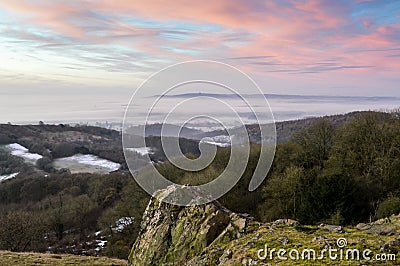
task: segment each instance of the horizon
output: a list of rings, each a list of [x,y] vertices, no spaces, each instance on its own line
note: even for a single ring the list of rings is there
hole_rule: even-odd
[[[79,121],[66,121],[68,120],[61,121],[57,120],[51,121],[44,121],[41,120],[37,121],[21,121],[13,123],[13,122],[0,122],[0,125],[27,126],[46,125],[55,126],[64,124],[72,127],[79,126],[92,126],[110,129],[120,131],[122,131],[123,121],[107,121],[109,120],[101,121],[97,120]],[[342,112],[330,113],[318,115],[308,115],[299,117],[295,116],[279,120],[274,118],[273,123],[281,123],[311,119],[315,119],[327,117],[340,116],[356,113],[369,112],[386,113],[397,112],[400,108],[397,104],[394,108],[388,108],[361,110],[355,110]],[[161,122],[157,121],[146,123],[147,126],[156,125],[169,125],[206,132],[223,129],[220,125],[205,120],[198,122],[191,122],[184,125],[178,122],[177,123]],[[125,127],[139,127],[144,126],[144,124],[126,124]],[[240,127],[241,125],[230,124],[229,128],[233,128]],[[243,125],[254,125],[254,122],[247,122]],[[349,97],[347,96],[339,96],[342,97]]]

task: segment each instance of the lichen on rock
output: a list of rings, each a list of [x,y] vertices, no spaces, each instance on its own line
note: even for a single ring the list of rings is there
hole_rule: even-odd
[[[141,226],[141,230],[132,248],[129,258],[129,265],[175,265],[181,263],[185,263],[197,256],[207,247],[223,243],[239,237],[245,233],[247,224],[251,219],[232,212],[224,207],[216,201],[201,205],[184,207],[162,202],[158,196],[151,199],[144,213]],[[171,186],[166,189],[158,193],[159,196],[165,197],[167,193],[172,193],[176,186]]]

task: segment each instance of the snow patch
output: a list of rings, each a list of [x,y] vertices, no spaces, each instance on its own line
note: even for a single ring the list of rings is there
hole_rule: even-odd
[[[205,137],[199,142],[204,143],[205,143],[214,145],[222,147],[227,147],[231,145],[231,139],[229,136],[223,135],[217,135],[219,136],[209,137]]]
[[[42,155],[34,153],[30,153],[28,149],[25,147],[17,143],[12,143],[14,144],[9,144],[5,146],[8,150],[10,150],[12,155],[20,157],[31,163],[35,164],[37,160],[41,159],[42,157]]]
[[[147,154],[151,154],[152,152],[151,148],[149,147],[141,147],[139,148],[126,148],[126,150],[131,151],[138,153],[143,156]]]
[[[124,228],[128,226],[134,222],[134,218],[132,217],[120,217],[115,223],[116,227],[112,228],[115,230],[119,232],[121,232],[125,229]]]
[[[94,250],[98,252],[99,251],[104,248],[105,248],[107,241],[108,240],[96,240],[97,246]]]
[[[91,166],[98,167],[106,169],[110,172],[115,171],[119,169],[121,165],[118,163],[113,162],[106,159],[101,158],[97,156],[89,154],[77,154],[72,156],[56,159],[55,162],[57,164],[68,163],[72,163]]]
[[[15,177],[20,173],[18,172],[19,173],[15,173],[7,175],[0,175],[0,182],[10,179],[14,178]]]

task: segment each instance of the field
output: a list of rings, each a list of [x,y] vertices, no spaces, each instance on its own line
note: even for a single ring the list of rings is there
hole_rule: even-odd
[[[80,256],[61,254],[63,255],[57,254],[29,253],[17,253],[5,251],[0,251],[0,266],[17,265],[52,265],[56,266],[61,265],[81,265],[85,266],[98,265],[112,266],[127,265],[127,261],[123,260],[107,258],[103,257],[96,257]]]

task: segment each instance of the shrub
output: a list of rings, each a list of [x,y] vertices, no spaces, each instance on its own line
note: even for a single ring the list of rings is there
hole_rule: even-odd
[[[377,211],[376,218],[380,219],[383,218],[387,217],[393,214],[397,214],[400,213],[400,198],[398,197],[396,197],[390,196],[379,204]]]

